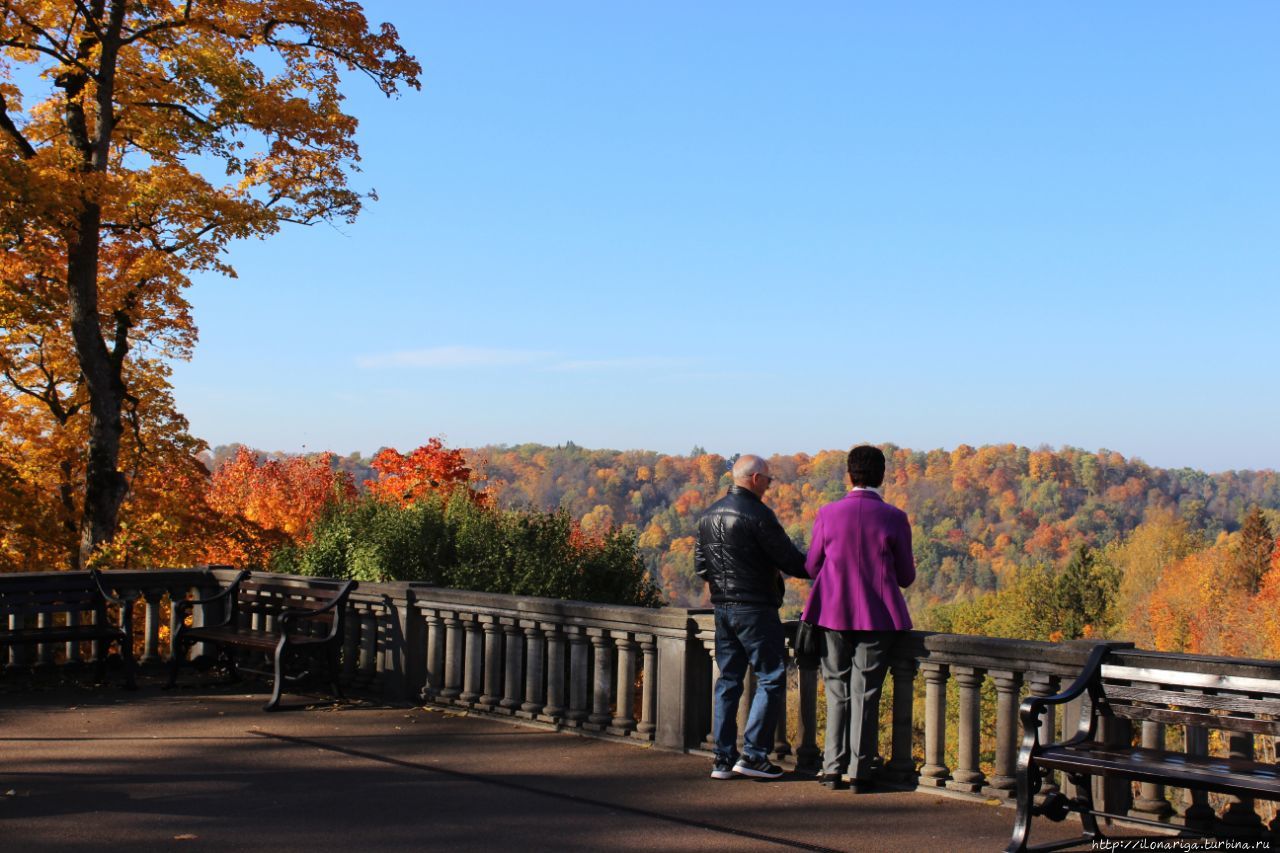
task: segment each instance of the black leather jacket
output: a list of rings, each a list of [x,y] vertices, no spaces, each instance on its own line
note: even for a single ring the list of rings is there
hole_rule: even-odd
[[[780,606],[784,597],[781,572],[794,576],[808,578],[804,568],[805,556],[791,541],[773,513],[753,492],[734,484],[724,497],[709,507],[699,520],[699,533],[694,553],[696,574],[709,584],[712,604],[738,603]]]

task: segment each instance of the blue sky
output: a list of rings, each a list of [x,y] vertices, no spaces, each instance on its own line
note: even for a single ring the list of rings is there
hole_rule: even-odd
[[[380,193],[354,226],[294,229],[231,249],[239,279],[202,278],[190,292],[201,337],[193,362],[175,366],[175,393],[195,432],[213,445],[235,441],[280,450],[408,450],[436,434],[459,446],[530,441],[679,452],[812,452],[874,440],[922,449],[1001,442],[1114,450],[1165,467],[1280,468],[1275,329],[1280,313],[1280,4],[1198,3],[452,3],[366,2],[370,19],[392,21],[424,67],[423,90],[388,102],[365,81],[352,78],[348,104],[361,121],[362,184]]]

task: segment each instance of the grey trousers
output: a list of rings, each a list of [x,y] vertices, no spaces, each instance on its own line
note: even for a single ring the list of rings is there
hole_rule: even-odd
[[[877,752],[878,713],[882,686],[889,667],[889,653],[897,632],[889,631],[838,631],[826,630],[826,652],[821,663],[827,702],[827,715],[823,774],[846,774],[856,780],[868,780],[871,774],[871,763]]]

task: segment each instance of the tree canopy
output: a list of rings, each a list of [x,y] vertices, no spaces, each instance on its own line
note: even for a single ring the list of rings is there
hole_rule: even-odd
[[[183,294],[195,272],[234,274],[223,253],[233,239],[270,236],[284,224],[354,219],[367,196],[350,185],[358,168],[357,120],[343,110],[343,76],[362,75],[390,97],[403,86],[418,87],[419,64],[404,49],[390,23],[371,28],[358,3],[336,0],[6,0],[0,7],[0,286],[0,423],[5,429],[0,481],[41,501],[45,517],[31,542],[54,537],[69,563],[81,565],[117,535],[121,509],[137,496],[138,477],[189,458],[196,445],[168,393],[166,359],[190,357],[197,330]]]

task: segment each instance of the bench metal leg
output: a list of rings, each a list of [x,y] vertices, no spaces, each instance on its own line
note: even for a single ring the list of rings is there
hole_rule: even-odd
[[[1017,771],[1017,810],[1013,832],[1005,853],[1024,853],[1027,849],[1030,827],[1033,816],[1034,794],[1031,788],[1031,777],[1035,770],[1030,771],[1024,766],[1020,766]]]
[[[346,698],[341,686],[339,678],[340,673],[339,662],[339,649],[336,643],[331,643],[327,652],[326,657],[328,672],[333,693],[340,700],[345,701]]]
[[[285,643],[281,642],[277,647],[274,654],[274,676],[273,693],[268,703],[262,707],[264,711],[273,711],[278,710],[284,684],[284,677],[283,666],[286,649]]]

